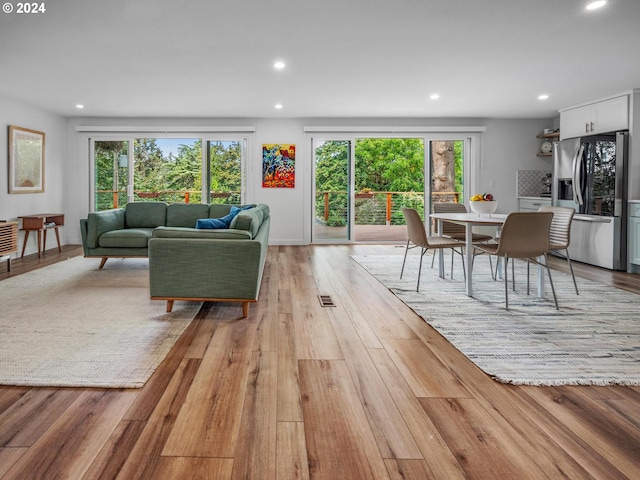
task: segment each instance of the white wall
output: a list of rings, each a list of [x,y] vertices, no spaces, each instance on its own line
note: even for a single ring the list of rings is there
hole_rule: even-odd
[[[256,126],[249,158],[247,189],[247,201],[253,203],[263,202],[270,205],[272,214],[271,233],[271,244],[304,244],[308,238],[310,219],[311,162],[309,149],[305,144],[304,126],[439,126],[485,126],[487,131],[482,134],[481,155],[482,160],[477,191],[492,191],[500,203],[499,211],[506,212],[517,209],[516,190],[516,171],[520,169],[550,169],[550,160],[536,157],[541,141],[535,137],[545,128],[553,127],[554,120],[430,119],[375,118],[359,119],[251,119],[243,118],[215,119],[79,118],[65,119],[22,105],[0,100],[1,118],[7,122],[47,132],[47,153],[46,192],[42,194],[14,195],[0,194],[0,218],[12,219],[21,214],[36,213],[46,210],[60,210],[66,214],[66,225],[61,231],[63,243],[80,244],[79,220],[89,213],[89,166],[87,134],[74,131],[76,126]],[[294,189],[262,189],[261,184],[261,147],[263,143],[296,143],[296,185]],[[7,184],[6,170],[0,173],[0,180]],[[6,149],[6,133],[0,148]]]
[[[546,128],[554,128],[552,120],[499,120],[493,119],[486,122],[487,131],[484,136],[480,174],[479,190],[492,192],[498,202],[498,212],[507,213],[518,209],[517,196],[517,183],[516,174],[517,170],[553,170],[553,162],[552,157],[537,157],[542,141],[535,137]]]
[[[66,207],[65,190],[68,184],[66,172],[67,148],[67,124],[64,118],[44,111],[0,96],[0,125],[3,130],[0,136],[0,153],[5,159],[1,162],[3,166],[0,170],[0,220],[17,220],[17,216],[44,213],[64,213]],[[45,149],[44,192],[27,194],[8,194],[8,128],[9,124],[45,133]],[[24,255],[37,252],[37,236],[34,231],[29,237]],[[47,247],[52,249],[55,245],[55,235],[51,234],[47,239]],[[23,232],[19,232],[19,246],[21,251],[23,243]],[[66,227],[60,229],[62,243],[65,232],[70,228]]]

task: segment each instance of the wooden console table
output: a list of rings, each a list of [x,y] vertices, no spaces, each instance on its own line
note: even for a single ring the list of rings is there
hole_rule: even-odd
[[[50,214],[42,214],[19,216],[18,218],[22,219],[22,226],[21,230],[25,231],[24,239],[21,257],[23,258],[30,230],[36,230],[38,235],[38,257],[41,257],[41,252],[44,253],[46,246],[46,240],[47,230],[54,229],[55,231],[59,253],[61,251],[60,240],[58,228],[64,225],[64,214]],[[44,231],[44,236],[41,251],[41,245],[42,235]]]
[[[11,272],[11,254],[18,252],[18,222],[13,221],[13,222],[0,221],[0,260],[4,259],[4,257],[7,257],[7,261],[8,271]]]

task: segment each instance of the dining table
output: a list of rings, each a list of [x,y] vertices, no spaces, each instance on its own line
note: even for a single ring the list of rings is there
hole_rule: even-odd
[[[438,230],[439,235],[442,231],[442,223],[446,221],[464,225],[465,227],[465,248],[464,259],[466,270],[466,277],[465,288],[467,296],[473,296],[472,270],[474,249],[473,246],[472,235],[474,226],[490,226],[501,227],[507,218],[507,214],[481,214],[469,212],[467,213],[434,213],[430,214],[430,218],[437,220]],[[538,297],[542,298],[544,295],[544,276],[540,266],[538,268]],[[443,249],[439,250],[439,276],[444,279],[444,256]]]

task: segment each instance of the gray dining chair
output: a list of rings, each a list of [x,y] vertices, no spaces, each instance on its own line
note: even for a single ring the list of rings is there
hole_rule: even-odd
[[[423,257],[428,250],[449,249],[457,253],[462,257],[462,250],[464,243],[451,238],[440,236],[427,236],[424,224],[418,213],[415,209],[406,208],[402,208],[406,223],[408,238],[404,256],[400,278],[402,278],[405,266],[408,251],[413,248],[421,248],[420,261],[416,291],[419,291],[421,273]],[[466,274],[463,261],[463,271],[466,279]],[[453,277],[453,270],[451,274]]]
[[[482,244],[474,245],[475,249],[500,257],[504,266],[505,307],[509,310],[508,295],[508,260],[519,259],[527,261],[527,294],[529,294],[529,269],[531,262],[546,268],[554,299],[556,309],[559,309],[554,287],[546,256],[550,250],[550,231],[553,213],[549,212],[515,212],[509,214],[506,218],[497,244]],[[544,257],[544,263],[539,261],[538,257]]]
[[[553,213],[553,217],[550,230],[550,251],[554,252],[566,258],[572,277],[576,294],[579,295],[577,284],[568,250],[570,243],[570,236],[572,220],[576,210],[571,208],[555,206],[544,206],[539,208],[538,212],[549,212]]]
[[[464,242],[466,239],[466,228],[464,225],[446,221],[442,221],[442,231],[438,234]],[[433,203],[433,213],[468,213],[466,206],[462,203],[443,202]],[[485,243],[493,240],[494,236],[472,232],[472,239],[473,243]],[[489,256],[490,267],[492,274],[492,278],[495,278],[493,272],[493,268],[491,260],[491,256]],[[433,268],[434,259],[432,259],[432,266]],[[452,254],[452,265],[453,263],[453,252]],[[474,250],[474,260],[476,253]]]

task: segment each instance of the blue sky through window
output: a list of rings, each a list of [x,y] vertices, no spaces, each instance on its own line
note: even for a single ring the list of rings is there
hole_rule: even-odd
[[[198,139],[199,138],[156,138],[156,142],[157,146],[161,149],[165,158],[168,158],[170,153],[172,153],[174,157],[178,155],[180,145],[184,145],[193,146]]]

